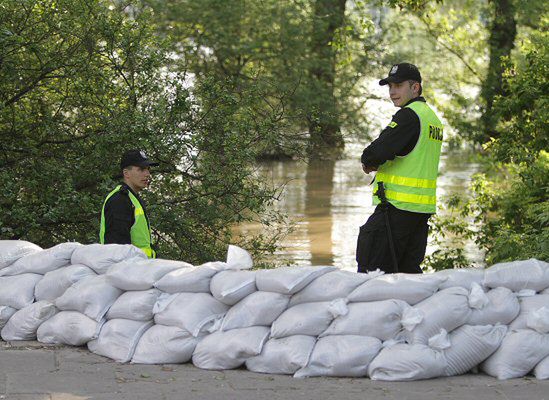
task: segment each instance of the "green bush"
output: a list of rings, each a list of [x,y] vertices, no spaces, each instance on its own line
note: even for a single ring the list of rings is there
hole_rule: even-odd
[[[192,86],[192,78],[170,56],[170,37],[159,38],[150,10],[109,1],[46,0],[38,1],[4,1],[0,6],[0,176],[4,184],[0,195],[0,239],[24,239],[46,247],[65,241],[94,242],[98,240],[99,215],[103,200],[116,183],[117,167],[122,151],[140,147],[161,164],[155,171],[151,188],[145,195],[160,256],[198,262],[223,258],[227,243],[233,242],[232,227],[240,221],[258,221],[271,227],[262,235],[241,239],[240,243],[256,254],[272,251],[284,225],[281,215],[266,212],[278,191],[261,182],[254,169],[256,157],[272,144],[281,130],[282,104],[272,99],[267,103],[262,85],[249,84],[243,89],[230,80],[206,79]]]

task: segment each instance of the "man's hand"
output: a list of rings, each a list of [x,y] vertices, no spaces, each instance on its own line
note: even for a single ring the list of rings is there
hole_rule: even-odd
[[[373,171],[377,171],[377,167],[373,167],[367,166],[366,165],[362,163],[362,168],[365,174],[368,174]]]

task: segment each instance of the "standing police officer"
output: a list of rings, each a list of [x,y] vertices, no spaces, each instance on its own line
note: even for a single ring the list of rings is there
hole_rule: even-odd
[[[413,273],[422,273],[420,265],[425,255],[428,232],[428,220],[436,211],[436,189],[443,128],[442,124],[421,95],[422,91],[420,72],[416,66],[408,63],[401,63],[392,66],[387,78],[380,80],[379,85],[389,85],[389,95],[394,105],[400,108],[378,138],[365,148],[361,157],[362,167],[365,173],[377,171],[374,182],[374,191],[373,202],[377,207],[366,223],[360,229],[357,245],[357,254],[358,272],[367,272],[378,268],[388,273],[398,272]]]
[[[102,207],[100,229],[100,244],[114,243],[121,244],[132,244],[142,250],[150,258],[155,258],[156,254],[152,246],[152,240],[150,226],[146,211],[145,204],[138,194],[143,189],[148,187],[151,178],[150,167],[160,165],[149,160],[144,152],[139,150],[129,150],[123,154],[120,164],[123,182],[107,195]]]

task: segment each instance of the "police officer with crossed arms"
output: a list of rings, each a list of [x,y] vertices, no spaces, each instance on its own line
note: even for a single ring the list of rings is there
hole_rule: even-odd
[[[398,272],[413,273],[421,273],[421,264],[425,255],[428,232],[428,220],[436,211],[436,191],[439,161],[441,152],[443,125],[422,96],[422,80],[419,70],[415,65],[407,63],[394,64],[387,77],[379,81],[379,85],[388,85],[390,98],[394,105],[400,108],[378,138],[365,148],[361,157],[363,171],[367,174],[376,171],[373,187],[373,204],[377,206],[374,212],[360,229],[357,244],[356,258],[359,272],[367,272],[378,268],[388,273]],[[380,185],[386,196],[380,194]],[[384,200],[381,205],[380,197]]]

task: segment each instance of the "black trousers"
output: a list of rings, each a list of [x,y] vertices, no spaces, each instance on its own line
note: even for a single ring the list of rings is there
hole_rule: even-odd
[[[428,221],[431,214],[418,213],[401,210],[389,204],[388,208],[389,218],[398,267],[398,272],[411,273],[422,273],[420,266],[424,258],[426,249],[428,232]],[[393,264],[385,221],[384,211],[379,204],[374,212],[360,229],[357,244],[356,258],[358,265],[358,272],[367,272],[379,269],[387,273],[395,273]]]

